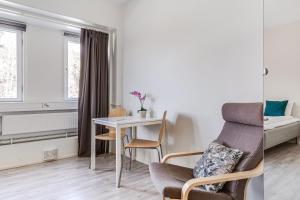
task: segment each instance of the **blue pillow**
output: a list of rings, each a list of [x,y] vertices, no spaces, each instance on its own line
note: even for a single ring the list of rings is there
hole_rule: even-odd
[[[284,116],[285,114],[285,110],[288,103],[288,100],[280,101],[268,101],[267,99],[265,107],[264,116]]]

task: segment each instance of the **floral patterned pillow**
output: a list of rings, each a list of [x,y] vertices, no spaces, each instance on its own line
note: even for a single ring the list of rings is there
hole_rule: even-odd
[[[237,149],[235,149],[229,148],[215,142],[214,142],[209,145],[208,149],[204,152],[194,168],[193,173],[194,177],[197,178],[206,177],[224,174],[231,173],[234,169],[236,165],[239,161],[243,154],[243,152]],[[218,183],[217,184],[205,185],[201,186],[200,185],[201,189],[211,192],[217,192],[222,189],[225,183]]]

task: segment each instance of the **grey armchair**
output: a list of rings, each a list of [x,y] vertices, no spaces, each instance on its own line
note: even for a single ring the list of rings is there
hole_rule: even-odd
[[[149,167],[152,180],[155,186],[162,195],[163,199],[168,198],[172,199],[191,200],[245,200],[247,184],[250,178],[258,176],[263,173],[263,103],[228,103],[223,105],[222,112],[225,123],[223,128],[219,136],[215,141],[226,146],[242,150],[244,154],[237,165],[234,172],[228,174],[203,178],[193,178],[192,169],[167,163],[168,159],[173,159],[177,157],[200,155],[202,151],[194,152],[173,153],[165,156],[161,163],[151,163]],[[196,186],[221,182],[226,182],[226,183],[221,191],[216,193],[201,190]]]

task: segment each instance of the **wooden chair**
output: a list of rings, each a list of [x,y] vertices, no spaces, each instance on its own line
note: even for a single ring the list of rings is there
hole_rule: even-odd
[[[106,127],[109,131],[109,132],[104,134],[98,135],[96,135],[95,139],[97,140],[101,140],[105,141],[105,156],[107,153],[107,143],[108,145],[110,141],[115,141],[116,139],[116,133],[115,128],[106,126]],[[107,117],[120,117],[128,115],[125,109],[121,107],[117,107],[115,108],[114,108],[109,112],[109,116]],[[125,129],[121,129],[121,136],[123,143],[123,147],[124,145],[124,138],[126,138],[128,143],[129,140],[128,137],[126,134]]]
[[[157,150],[159,163],[163,156],[162,149],[161,143],[162,145],[162,139],[165,133],[166,129],[166,117],[167,111],[164,111],[162,122],[159,133],[159,136],[157,141],[141,139],[132,139],[129,143],[125,145],[125,152],[128,148],[129,149],[130,159],[130,164],[129,169],[131,169],[132,155],[132,149],[138,149],[136,148],[147,149],[155,149]]]

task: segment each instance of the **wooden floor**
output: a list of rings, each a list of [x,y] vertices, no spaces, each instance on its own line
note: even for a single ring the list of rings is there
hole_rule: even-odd
[[[0,199],[3,200],[157,200],[162,198],[159,196],[151,182],[147,166],[139,163],[134,163],[132,171],[124,170],[122,178],[121,188],[115,188],[115,171],[110,169],[114,169],[114,157],[110,155],[107,159],[102,157],[97,158],[96,172],[93,172],[88,169],[89,163],[89,158],[73,158],[24,167],[10,170],[0,171]]]
[[[122,178],[121,188],[117,189],[115,187],[114,157],[110,156],[106,158],[100,157],[97,158],[97,168],[95,172],[88,170],[89,158],[73,158],[8,170],[0,171],[0,200],[81,200],[157,200],[161,199],[151,182],[147,166],[140,163],[135,162],[132,171],[124,170]],[[265,190],[265,200],[300,200],[300,195],[297,195],[300,190],[300,145],[292,144],[282,144],[265,152],[265,172],[264,176]]]
[[[265,186],[264,188],[265,196],[265,200],[300,200],[300,194],[299,196],[300,188],[300,145],[288,143],[286,143],[273,148],[265,152],[265,165],[264,182]]]

